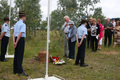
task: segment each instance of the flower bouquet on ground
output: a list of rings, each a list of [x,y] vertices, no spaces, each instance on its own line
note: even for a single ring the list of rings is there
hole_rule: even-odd
[[[53,63],[53,64],[57,65],[61,65],[66,63],[65,62],[63,59],[59,60],[59,57],[54,57],[56,56],[52,57],[51,55],[51,59]]]

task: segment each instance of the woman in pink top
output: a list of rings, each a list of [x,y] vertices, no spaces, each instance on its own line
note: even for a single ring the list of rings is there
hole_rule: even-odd
[[[99,23],[100,28],[100,32],[98,44],[98,49],[101,50],[102,43],[103,35],[103,25],[101,24],[101,20],[99,18],[97,21],[98,25]]]

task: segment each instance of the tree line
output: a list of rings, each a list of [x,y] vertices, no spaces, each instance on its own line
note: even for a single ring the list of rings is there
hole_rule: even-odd
[[[27,18],[25,22],[27,27],[27,34],[30,35],[36,35],[36,28],[39,27],[40,27],[40,22],[42,21],[41,18],[42,18],[41,11],[40,7],[41,7],[39,3],[41,1],[39,0],[14,0],[15,5],[16,6],[12,7],[11,11],[12,9],[11,13],[12,11],[11,16],[11,27],[13,27],[15,23],[19,20],[18,13],[19,15],[19,11],[25,11],[26,12],[26,16]],[[0,16],[0,24],[4,23],[3,22],[3,18],[7,16],[9,16],[9,8],[10,6],[8,4],[8,0],[0,0],[0,11],[1,9]]]
[[[52,29],[56,29],[60,30],[62,25],[64,22],[63,16],[64,17],[66,15],[68,15],[69,16],[71,20],[73,20],[76,26],[79,26],[80,22],[80,19],[81,21],[82,17],[86,17],[88,19],[91,17],[98,19],[101,19],[102,23],[106,22],[105,21],[105,17],[102,12],[102,8],[100,7],[95,7],[99,2],[100,4],[100,0],[59,0],[58,3],[58,5],[57,10],[52,11],[51,18],[51,27]]]
[[[62,25],[64,22],[63,16],[68,15],[72,21],[73,20],[75,22],[76,26],[78,26],[80,21],[84,15],[87,18],[93,17],[94,18],[98,19],[98,18],[102,20],[103,23],[105,19],[105,17],[102,12],[102,8],[101,7],[97,7],[97,8],[94,6],[100,2],[100,0],[58,0],[57,4],[57,9],[53,11],[52,10],[51,17],[51,28],[49,29],[54,30],[60,30]],[[27,26],[27,34],[32,35],[36,35],[36,31],[39,30],[45,30],[47,25],[47,17],[45,21],[42,21],[42,16],[41,14],[42,12],[40,8],[41,7],[40,2],[42,0],[14,0],[15,6],[10,10],[12,10],[11,13],[12,11],[11,18],[11,26],[15,26],[14,25],[18,20],[18,12],[21,11],[26,11],[27,19],[25,22]],[[8,0],[0,0],[0,11],[1,9],[0,16],[0,24],[2,24],[3,23],[3,19],[5,16],[9,16],[9,9]],[[90,13],[93,12],[93,14]]]

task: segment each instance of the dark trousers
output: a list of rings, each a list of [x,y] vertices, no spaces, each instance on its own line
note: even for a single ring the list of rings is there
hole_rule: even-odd
[[[78,50],[76,58],[75,64],[79,64],[79,61],[82,61],[80,63],[81,65],[84,64],[85,53],[86,45],[86,39],[84,39],[80,47],[78,47]],[[82,39],[79,39],[79,43],[81,40]]]
[[[74,59],[75,55],[75,47],[76,41],[72,42],[71,41],[71,40],[68,41],[69,47],[69,57],[70,59]]]
[[[87,37],[87,48],[91,48],[91,36],[90,33]]]
[[[18,43],[16,49],[15,47],[15,51],[14,64],[14,71],[13,69],[14,73],[20,73],[20,75],[23,71],[22,65],[24,52],[25,41],[23,37],[21,37]],[[17,38],[16,36],[15,40],[15,42]]]
[[[108,46],[110,46],[112,41],[112,37],[111,39],[112,35],[111,37],[112,33],[111,32],[107,33],[109,32],[105,32],[105,37],[104,46],[108,45],[107,44],[107,40],[109,40]]]
[[[9,41],[9,37],[4,36],[2,39],[1,44],[1,56],[0,57],[1,61],[5,60],[5,56],[7,49],[7,48]]]
[[[112,31],[111,34],[111,45],[113,43],[114,45],[114,31]]]
[[[96,36],[91,36],[91,39],[92,51],[97,51],[98,45],[98,39],[97,41]]]

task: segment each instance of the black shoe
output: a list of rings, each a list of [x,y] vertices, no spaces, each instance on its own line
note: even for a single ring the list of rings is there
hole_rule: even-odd
[[[2,60],[0,61],[2,62],[8,62],[8,60],[6,59]]]
[[[13,72],[13,74],[17,74],[19,72]]]
[[[88,66],[88,64],[82,64],[79,66],[84,67]]]
[[[18,73],[18,76],[28,76],[28,74],[27,74],[23,72],[24,73],[19,74],[21,73]]]
[[[79,65],[79,63],[75,63],[74,65]]]
[[[17,74],[18,72],[17,71],[13,71],[13,74]]]

